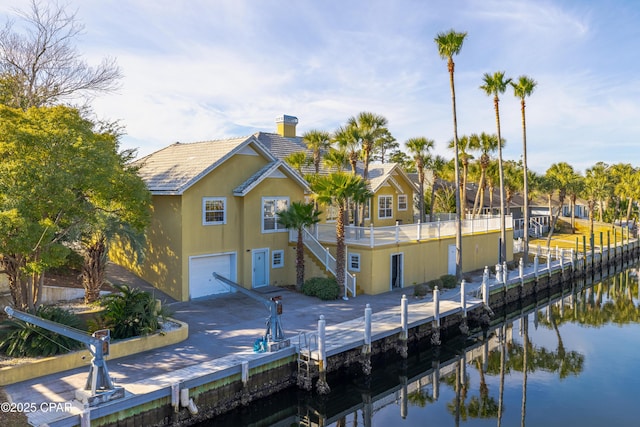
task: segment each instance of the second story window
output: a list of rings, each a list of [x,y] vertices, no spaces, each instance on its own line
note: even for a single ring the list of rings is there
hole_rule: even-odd
[[[226,198],[222,197],[205,197],[203,200],[202,217],[202,221],[203,225],[211,225],[226,224]]]
[[[277,213],[287,209],[289,204],[289,199],[284,197],[274,197],[268,198],[266,197],[262,199],[262,231],[266,233],[271,232],[286,231],[286,228],[279,223]]]
[[[407,195],[398,195],[398,210],[401,211],[406,211],[408,206],[408,200]]]
[[[378,218],[382,219],[393,218],[393,196],[389,195],[383,195],[378,197]]]

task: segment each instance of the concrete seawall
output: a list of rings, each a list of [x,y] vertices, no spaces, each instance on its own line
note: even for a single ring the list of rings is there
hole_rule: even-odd
[[[334,325],[327,325],[326,337],[323,343],[324,363],[319,370],[316,365],[310,374],[311,384],[316,387],[322,379],[321,372],[337,372],[342,369],[359,369],[365,374],[370,373],[372,356],[392,351],[405,356],[415,344],[427,342],[436,347],[441,343],[474,330],[489,327],[492,315],[502,317],[511,310],[530,305],[531,301],[544,301],[555,295],[573,291],[577,282],[592,283],[636,261],[639,255],[638,242],[633,241],[608,254],[599,254],[594,258],[554,259],[540,264],[541,268],[512,271],[499,281],[495,279],[485,280],[486,295],[477,281],[465,291],[466,296],[462,300],[459,290],[448,291],[437,307],[435,301],[414,302],[409,307],[404,330],[402,324],[403,314],[400,307],[373,313],[368,337],[367,333],[366,316]],[[77,407],[55,419],[51,414],[42,414],[42,418],[30,417],[30,423],[37,425],[46,423],[51,427],[83,425],[102,426],[175,425],[189,425],[229,411],[296,384],[300,385],[300,354],[305,345],[293,338],[292,346],[272,353],[240,352],[126,385],[126,397],[94,408]],[[316,362],[320,356],[318,347],[311,345],[308,350]],[[194,406],[179,398],[181,391]]]

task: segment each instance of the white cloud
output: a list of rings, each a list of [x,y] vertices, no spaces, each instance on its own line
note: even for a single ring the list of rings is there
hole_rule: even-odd
[[[233,0],[176,2],[167,0],[116,2],[70,0],[87,29],[78,46],[92,64],[107,56],[116,57],[125,75],[121,92],[95,99],[95,111],[104,118],[121,119],[129,132],[122,143],[139,148],[142,155],[178,140],[185,142],[275,130],[274,117],[287,113],[300,117],[299,134],[314,127],[331,131],[361,110],[386,115],[391,130],[402,145],[407,138],[423,135],[436,140],[436,152],[451,157],[445,145],[452,136],[451,101],[446,62],[438,57],[433,36],[450,28],[469,32],[462,51],[455,59],[459,134],[496,131],[492,100],[478,89],[483,73],[504,70],[511,78],[525,73],[538,81],[538,88],[527,101],[529,165],[541,173],[554,161],[567,161],[580,169],[598,160],[639,162],[631,147],[640,134],[638,123],[640,82],[636,74],[640,5],[571,0],[563,2],[528,0],[340,1],[251,1]],[[507,140],[504,157],[518,159],[522,149],[519,102],[509,91],[501,97],[502,134]],[[9,0],[0,0],[0,15],[14,4]]]

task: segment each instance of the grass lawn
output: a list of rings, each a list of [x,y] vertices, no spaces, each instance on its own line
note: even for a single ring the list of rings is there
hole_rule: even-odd
[[[573,234],[571,230],[569,218],[559,218],[556,226],[556,230],[553,235],[550,246],[553,248],[557,247],[568,249],[576,249],[576,238],[578,242],[578,248],[581,252],[584,250],[583,243],[583,237],[586,237],[587,252],[590,250],[590,230],[589,221],[576,219],[576,228]],[[621,243],[621,227],[605,223],[594,223],[594,247],[600,248],[600,233],[602,233],[602,247],[607,248],[607,232],[609,232],[610,245],[614,246],[614,242]],[[534,246],[539,245],[546,248],[547,237],[530,240],[530,245]],[[625,229],[625,242],[627,237]]]

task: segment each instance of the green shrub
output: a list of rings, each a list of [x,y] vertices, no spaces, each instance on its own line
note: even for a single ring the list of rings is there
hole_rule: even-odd
[[[438,288],[438,289],[442,289],[443,287],[443,283],[441,279],[434,279],[426,283],[430,287],[430,289],[435,289],[436,285]]]
[[[84,345],[70,338],[16,319],[3,321],[3,324],[7,326],[0,337],[0,351],[11,357],[27,357],[50,356],[61,354],[80,348]],[[81,322],[79,318],[71,312],[58,307],[43,305],[38,308],[35,314],[39,317],[78,329]]]
[[[123,339],[131,337],[153,334],[161,328],[161,322],[168,314],[164,307],[159,309],[154,298],[151,293],[124,285],[115,285],[119,292],[107,295],[101,299],[101,305],[105,307],[105,312],[90,323],[90,330],[109,328],[111,332],[111,337],[115,339]]]
[[[417,297],[423,297],[427,295],[428,289],[426,284],[416,284],[414,287],[414,296]]]
[[[307,280],[302,287],[302,291],[305,295],[318,297],[322,300],[336,300],[340,295],[340,289],[335,279],[333,278],[327,278],[318,277]]]
[[[440,277],[440,279],[443,287],[447,289],[451,289],[456,287],[457,285],[457,281],[455,276],[453,275],[444,275]]]

